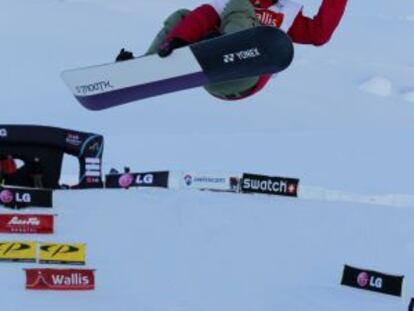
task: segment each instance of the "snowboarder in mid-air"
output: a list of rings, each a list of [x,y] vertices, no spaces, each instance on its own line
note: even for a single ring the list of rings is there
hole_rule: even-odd
[[[294,43],[315,45],[319,46],[328,42],[341,20],[347,4],[347,0],[323,0],[317,14],[312,19],[303,15],[302,5],[290,0],[215,0],[208,4],[204,4],[191,11],[183,9],[176,11],[165,20],[163,27],[150,46],[146,54],[157,54],[162,57],[167,57],[176,49],[197,42],[225,34],[233,33],[261,25],[277,27],[287,33]],[[258,77],[251,77],[231,81],[216,83],[205,86],[206,90],[214,96],[226,100],[238,100],[254,94],[262,89],[270,79],[271,75],[263,75]],[[118,61],[128,60],[134,57],[131,52],[122,49],[116,59]]]

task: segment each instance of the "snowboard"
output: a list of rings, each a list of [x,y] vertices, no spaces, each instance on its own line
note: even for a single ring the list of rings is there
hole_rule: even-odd
[[[150,55],[138,57],[130,60],[64,71],[62,74],[62,78],[80,104],[91,110],[102,110],[131,102],[164,94],[220,82],[228,81],[261,75],[281,72],[289,66],[292,61],[294,53],[293,45],[287,34],[281,30],[274,27],[264,26],[256,27],[206,40],[175,50],[170,56],[162,58],[157,55]]]

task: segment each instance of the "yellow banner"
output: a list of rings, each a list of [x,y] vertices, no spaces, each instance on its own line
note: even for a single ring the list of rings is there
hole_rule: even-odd
[[[40,243],[40,248],[39,263],[63,264],[84,265],[85,263],[85,244],[66,244],[44,243]]]
[[[0,261],[26,262],[36,262],[36,242],[6,241],[0,241]]]

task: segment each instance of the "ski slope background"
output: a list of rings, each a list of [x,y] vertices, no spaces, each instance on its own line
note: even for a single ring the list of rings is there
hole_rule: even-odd
[[[87,293],[25,292],[22,268],[30,265],[0,264],[0,294],[5,308],[13,310],[29,305],[35,310],[70,309],[179,310],[406,310],[408,298],[414,294],[414,246],[412,235],[414,212],[413,168],[414,68],[413,50],[414,2],[402,1],[391,4],[386,1],[351,1],[343,21],[331,42],[323,47],[296,46],[296,56],[291,68],[277,77],[258,95],[241,102],[222,102],[197,89],[159,97],[101,112],[91,112],[84,109],[72,98],[58,75],[66,69],[106,62],[115,58],[121,46],[142,54],[158,31],[165,16],[180,7],[193,8],[201,2],[186,0],[165,1],[101,0],[1,0],[0,19],[1,54],[0,61],[0,123],[52,125],[99,133],[105,136],[105,169],[127,165],[134,171],[164,170],[187,171],[250,172],[301,178],[300,199],[292,199],[172,190],[58,192],[56,196],[57,234],[52,237],[11,237],[18,239],[44,239],[57,242],[87,242],[87,267],[96,268],[97,291]],[[405,300],[357,291],[338,286],[344,263],[406,276],[407,289]],[[311,16],[319,6],[319,0],[305,2],[305,12]],[[67,160],[64,170],[68,180],[76,169],[74,160]],[[12,238],[1,234],[1,239]]]

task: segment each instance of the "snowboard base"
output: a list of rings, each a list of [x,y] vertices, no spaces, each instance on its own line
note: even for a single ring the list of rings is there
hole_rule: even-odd
[[[209,84],[281,72],[290,65],[294,54],[293,45],[289,37],[282,31],[274,27],[261,26],[222,36],[196,43],[189,46],[175,50],[169,57],[161,58],[157,55],[142,56],[131,60],[71,70],[62,73],[62,78],[78,101],[86,108],[92,110],[100,110],[143,99],[187,89],[203,86]]]

